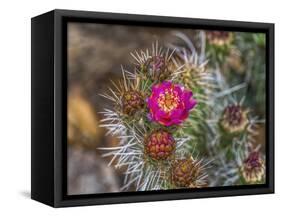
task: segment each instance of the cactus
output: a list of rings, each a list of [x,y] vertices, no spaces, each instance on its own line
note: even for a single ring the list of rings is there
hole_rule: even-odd
[[[244,104],[245,97],[241,97],[249,85],[245,80],[239,83],[230,81],[223,69],[222,61],[232,52],[224,52],[233,48],[235,33],[198,31],[197,48],[190,38],[182,33],[177,33],[173,36],[185,46],[180,46],[176,43],[159,46],[158,42],[154,43],[151,49],[136,51],[131,53],[134,64],[134,71],[129,71],[121,67],[123,79],[117,83],[112,83],[108,93],[100,94],[112,102],[112,108],[101,112],[104,117],[100,126],[107,128],[108,133],[119,138],[119,145],[114,147],[107,147],[99,148],[104,152],[103,156],[112,156],[109,164],[117,169],[124,168],[124,183],[121,189],[123,191],[135,190],[139,191],[181,188],[195,188],[252,183],[263,183],[265,178],[264,159],[264,154],[258,150],[255,138],[257,131],[257,125],[264,124],[263,120],[257,117],[249,106]],[[217,51],[223,55],[223,59],[212,58],[210,55]]]

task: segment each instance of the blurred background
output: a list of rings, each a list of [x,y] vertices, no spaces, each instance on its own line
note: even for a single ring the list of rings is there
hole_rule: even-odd
[[[173,32],[179,31],[187,35],[195,42],[198,31],[192,30],[164,28],[126,26],[99,24],[77,23],[68,23],[68,60],[68,195],[113,192],[118,192],[123,183],[123,179],[122,170],[116,170],[112,167],[107,166],[111,158],[102,158],[101,153],[97,148],[106,146],[111,147],[118,144],[118,139],[106,134],[106,129],[99,127],[100,121],[103,117],[99,112],[110,106],[109,101],[98,94],[106,92],[111,85],[110,80],[115,81],[121,79],[121,65],[129,71],[133,70],[132,58],[130,52],[151,47],[152,43],[158,40],[160,45],[166,45],[163,43],[176,43]],[[221,67],[224,69],[228,81],[233,85],[246,80],[249,84],[247,91],[243,94],[250,99],[246,104],[256,108],[256,113],[262,118],[264,118],[265,107],[264,84],[265,75],[264,70],[265,66],[263,53],[257,59],[253,58],[259,50],[259,46],[264,50],[262,42],[254,42],[253,34],[239,33],[236,38],[237,46],[243,48],[242,52],[233,52],[226,61],[223,62]],[[259,141],[264,141],[264,129],[260,128]],[[246,73],[254,66],[256,67],[255,76]],[[242,55],[244,51],[247,55]]]

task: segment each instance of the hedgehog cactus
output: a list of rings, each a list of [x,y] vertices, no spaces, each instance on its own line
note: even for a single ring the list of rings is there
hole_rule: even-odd
[[[233,41],[233,33],[223,32],[207,32],[199,31],[200,54],[188,37],[181,33],[177,33],[176,37],[187,43],[185,48],[172,44],[167,48],[159,47],[157,42],[153,44],[151,50],[137,51],[130,54],[135,62],[133,73],[122,68],[123,80],[109,88],[110,93],[100,94],[112,102],[112,109],[106,109],[102,113],[104,117],[101,126],[107,128],[109,133],[118,137],[120,142],[117,147],[105,147],[100,149],[106,151],[104,156],[113,156],[108,165],[114,164],[115,168],[125,168],[123,190],[151,190],[181,188],[195,188],[257,182],[262,183],[264,179],[264,158],[262,154],[253,154],[258,149],[255,144],[256,126],[262,122],[243,104],[244,98],[238,101],[235,95],[248,85],[244,83],[230,86],[221,71],[215,59],[206,60],[211,46],[229,46]],[[210,46],[205,46],[208,42]]]
[[[172,181],[174,185],[178,188],[179,187],[183,188],[183,187],[187,188],[191,187],[194,188],[198,188],[207,186],[207,182],[206,179],[207,175],[205,174],[200,162],[199,162],[195,160],[191,157],[188,158],[180,160],[178,160],[175,162],[172,168]]]
[[[245,130],[245,129],[248,124],[248,119],[247,115],[249,111],[247,109],[243,109],[240,105],[236,105],[232,104],[234,105],[228,105],[224,110],[221,121],[221,125],[225,131],[226,130],[227,132],[234,133],[241,132]]]
[[[243,177],[247,183],[257,183],[262,182],[262,181],[265,177],[265,166],[264,161],[261,156],[259,152],[254,151],[249,154],[249,155],[243,162],[241,169],[241,172]]]
[[[169,77],[170,73],[169,69],[168,68],[167,62],[164,57],[157,55],[159,56],[153,56],[146,61],[143,69],[147,76],[153,80],[157,81],[161,81],[164,80]]]
[[[165,160],[172,156],[175,149],[175,141],[172,135],[168,132],[164,130],[160,129],[153,132],[146,138],[144,143],[145,149],[145,154],[146,154],[150,157],[155,160]]]
[[[128,91],[124,93],[121,98],[122,108],[123,113],[127,115],[132,115],[138,111],[139,110],[143,108],[144,104],[144,100],[142,94],[138,91]]]
[[[231,43],[233,39],[233,34],[232,32],[222,31],[207,31],[206,33],[208,42],[213,45],[220,46],[227,45]]]

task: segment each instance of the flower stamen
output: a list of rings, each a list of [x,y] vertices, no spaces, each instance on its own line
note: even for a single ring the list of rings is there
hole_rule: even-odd
[[[168,113],[177,108],[180,102],[178,94],[172,89],[168,90],[166,89],[164,93],[159,94],[158,103],[159,107],[165,112]]]

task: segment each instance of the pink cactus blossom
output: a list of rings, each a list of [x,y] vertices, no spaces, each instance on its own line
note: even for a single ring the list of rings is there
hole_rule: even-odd
[[[165,81],[161,83],[153,86],[151,96],[147,100],[147,105],[149,109],[149,118],[153,121],[157,122],[165,126],[179,125],[186,119],[188,118],[190,110],[193,109],[197,102],[192,97],[192,91],[187,90],[182,86],[178,84],[175,84],[169,81]]]

